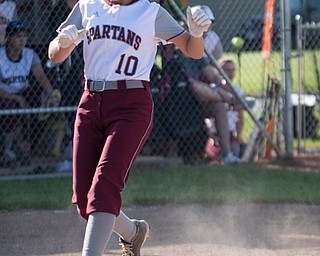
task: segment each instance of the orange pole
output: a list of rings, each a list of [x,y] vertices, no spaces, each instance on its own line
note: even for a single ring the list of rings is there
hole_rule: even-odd
[[[265,5],[264,22],[263,32],[262,47],[262,57],[267,63],[267,70],[269,73],[270,69],[270,62],[271,50],[272,36],[273,30],[274,10],[275,0],[267,0]]]
[[[264,60],[266,65],[265,66],[265,72],[266,76],[269,74],[270,70],[270,59],[271,55],[273,27],[274,15],[274,10],[275,0],[267,0],[265,4],[264,23],[263,31],[262,48],[262,57]],[[272,117],[270,120],[270,114],[265,118],[267,118],[266,123],[266,130],[272,139],[273,137],[273,122]],[[267,140],[266,142],[265,155],[266,160],[271,158],[271,147]],[[265,99],[268,100],[273,100],[271,99]]]

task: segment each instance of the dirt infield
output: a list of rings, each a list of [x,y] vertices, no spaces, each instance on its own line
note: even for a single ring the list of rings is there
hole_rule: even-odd
[[[205,255],[220,256],[315,256],[320,255],[320,206],[257,204],[242,204],[240,205],[170,205],[151,207],[137,207],[125,209],[126,213],[131,217],[144,218],[151,224],[152,228],[150,237],[142,251],[142,255],[147,256]],[[85,222],[79,218],[74,209],[69,211],[27,211],[8,213],[0,212],[0,256],[36,255],[57,256],[71,256],[80,255],[81,245],[85,226]],[[116,236],[112,236],[105,255],[121,255]]]
[[[200,255],[217,256],[320,256],[320,206],[296,204],[247,204],[225,205],[205,205],[201,204],[187,205],[171,205],[166,205],[150,207],[136,207],[123,209],[130,217],[147,219],[152,228],[150,237],[142,251],[142,256],[196,256]],[[0,212],[0,256],[80,256],[85,225],[85,221],[79,217],[74,208],[68,211],[34,211]],[[315,156],[304,156],[288,161],[278,160],[264,163],[272,168],[280,168],[285,166],[296,171],[320,172],[319,167],[320,155]],[[115,234],[108,245],[105,255],[111,256],[122,255]]]

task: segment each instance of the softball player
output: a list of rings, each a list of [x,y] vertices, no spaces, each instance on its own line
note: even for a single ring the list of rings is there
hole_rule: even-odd
[[[132,166],[147,139],[152,128],[153,116],[153,105],[149,85],[149,76],[155,57],[158,42],[172,42],[187,55],[193,58],[201,58],[203,51],[203,32],[207,30],[211,22],[205,13],[200,9],[193,13],[189,7],[187,14],[190,33],[186,31],[157,3],[151,3],[147,0],[80,0],[74,7],[66,20],[57,29],[58,35],[49,45],[49,59],[55,63],[65,60],[78,44],[83,41],[84,72],[85,76],[84,91],[78,106],[74,130],[73,159],[73,193],[72,202],[77,205],[79,214],[87,220],[87,224],[82,251],[83,256],[102,255],[113,230],[119,235],[124,256],[139,256],[141,247],[149,236],[149,224],[143,220],[134,220],[127,217],[121,210],[121,192],[124,188]]]

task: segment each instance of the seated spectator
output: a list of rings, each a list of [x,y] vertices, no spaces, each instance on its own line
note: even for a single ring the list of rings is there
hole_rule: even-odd
[[[244,111],[243,105],[239,104],[230,105],[226,103],[225,106],[228,116],[228,121],[230,136],[231,149],[234,155],[240,158],[241,157],[246,145],[242,137],[243,128],[244,124],[244,114],[243,109]],[[219,64],[226,74],[232,82],[234,78],[236,73],[236,68],[235,64],[233,60],[228,58],[223,58],[219,60]],[[214,138],[216,131],[215,126],[213,120],[207,120],[207,124],[210,132]],[[244,97],[244,94],[241,88],[237,86],[233,86],[233,88],[239,96]],[[226,85],[220,85],[223,89],[233,94],[235,93]]]
[[[149,138],[154,143],[157,141],[162,140],[161,144],[167,146],[163,153],[167,156],[181,156],[184,163],[193,165],[203,163],[204,157],[204,149],[207,138],[207,133],[204,121],[204,114],[201,102],[192,89],[192,85],[188,76],[183,67],[182,61],[173,44],[169,44],[161,47],[161,63],[162,68],[157,75],[153,72],[153,76],[159,78],[158,89],[158,93],[153,95],[155,104],[154,123],[154,127]],[[153,85],[156,82],[152,81]],[[158,69],[154,68],[153,71]]]
[[[235,99],[232,94],[223,90],[212,89],[220,93],[224,91],[222,95],[223,101],[204,101],[206,109],[207,114],[206,115],[210,118],[214,117],[215,124],[217,129],[217,133],[219,137],[219,141],[221,149],[221,156],[219,159],[221,163],[225,164],[242,163],[241,159],[235,156],[234,155],[231,150],[230,140],[230,136],[227,111],[225,107],[224,102],[231,104],[235,104]],[[184,57],[183,63],[187,73],[194,79],[192,80],[201,81],[206,84],[208,88],[212,87],[214,88],[216,87],[211,85],[221,86],[221,82],[222,78],[217,72],[214,68],[204,57],[201,59],[193,59]],[[184,27],[187,29],[187,26]]]
[[[8,0],[0,0],[0,45],[4,45],[5,41],[5,35],[7,24],[11,21],[17,18],[16,4],[14,1]]]
[[[180,51],[175,49],[175,45],[166,45],[161,48],[161,67],[159,70],[155,64],[151,74],[152,88],[155,108],[154,115],[154,128],[149,138],[149,142],[162,145],[165,141],[168,146],[162,153],[171,156],[177,155],[182,156],[185,164],[196,164],[203,163],[205,144],[208,137],[204,122],[205,116],[203,106],[203,102],[223,102],[223,98],[230,103],[234,102],[231,94],[218,87],[213,90],[206,84],[200,81],[192,79],[186,71],[184,64],[186,60],[182,55]],[[162,147],[159,145],[156,150]]]
[[[37,99],[33,97],[37,90],[30,87],[29,79],[32,74],[38,84],[48,96],[53,89],[43,70],[39,57],[34,50],[25,47],[27,40],[27,24],[22,21],[11,21],[6,28],[6,41],[4,46],[0,48],[0,104],[2,109],[26,108],[34,104]],[[8,115],[1,123],[3,142],[3,162],[10,163],[17,163],[18,159],[23,163],[30,155],[30,141],[28,141],[30,131],[21,126],[24,124],[30,125],[30,120],[26,120],[22,123],[21,118],[29,118],[29,116]]]
[[[232,106],[225,106],[229,109],[228,114],[229,112],[229,117],[230,131],[234,134],[232,135],[236,137],[233,139],[237,139],[242,145],[244,142],[242,136],[243,129],[244,125],[244,116],[243,118],[244,111],[244,107],[240,104],[236,104]],[[236,66],[233,60],[232,59],[224,58],[219,61],[221,67],[224,71],[230,80],[233,81],[236,73]],[[245,98],[245,96],[241,88],[241,87],[233,85],[233,88],[238,95],[244,98]],[[228,86],[224,85],[222,85],[223,88],[231,93],[234,93]]]
[[[48,43],[47,41],[50,35],[50,25],[48,20],[53,4],[58,0],[15,0],[17,5],[18,20],[23,20],[28,22],[28,27],[30,28],[28,32],[28,41],[27,45],[35,51],[38,55],[42,63],[46,63]]]

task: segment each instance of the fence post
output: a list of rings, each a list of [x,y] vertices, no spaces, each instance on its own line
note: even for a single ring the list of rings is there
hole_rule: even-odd
[[[291,41],[291,23],[290,4],[290,0],[281,0],[281,31],[282,35],[281,40],[282,64],[282,74],[283,82],[285,86],[285,95],[284,118],[284,125],[285,147],[285,155],[288,159],[293,157],[293,112],[291,100],[292,89],[291,70],[290,64],[291,56],[291,48],[292,50]]]

